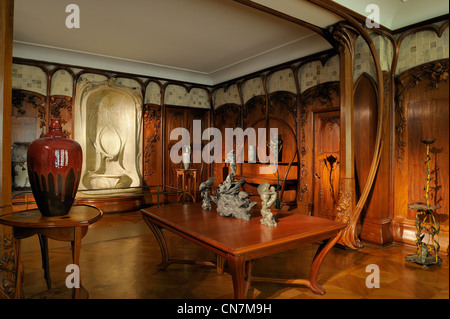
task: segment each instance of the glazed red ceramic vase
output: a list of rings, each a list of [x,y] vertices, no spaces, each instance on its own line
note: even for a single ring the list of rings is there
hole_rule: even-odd
[[[34,141],[30,144],[27,153],[27,164],[29,179],[34,197],[37,205],[40,211],[43,216],[62,216],[68,214],[76,195],[81,175],[82,161],[82,150],[80,145],[75,141],[64,137],[61,127],[61,123],[59,119],[51,119],[49,131],[45,136]]]

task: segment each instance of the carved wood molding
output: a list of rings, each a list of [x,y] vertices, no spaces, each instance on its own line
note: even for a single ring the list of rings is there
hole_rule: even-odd
[[[218,108],[214,110],[214,122],[217,123],[223,123],[228,119],[229,119],[231,114],[240,114],[241,112],[241,106],[237,104],[231,103],[229,104],[225,104]],[[236,126],[234,127],[239,127],[240,125],[240,116],[237,116],[236,119],[235,123],[232,123]]]
[[[381,157],[382,146],[385,126],[384,101],[384,81],[379,56],[375,46],[367,30],[356,20],[346,12],[337,12],[337,14],[344,18],[346,22],[339,22],[332,26],[328,27],[328,30],[339,45],[338,49],[340,54],[341,93],[341,104],[344,104],[343,99],[350,99],[350,94],[353,94],[353,81],[350,89],[349,81],[345,81],[346,77],[353,74],[354,62],[354,48],[356,36],[361,36],[368,46],[374,61],[376,72],[376,81],[378,89],[378,108],[379,112],[378,117],[377,132],[374,153],[366,183],[361,193],[361,195],[352,212],[351,217],[348,222],[348,226],[345,230],[341,238],[341,243],[346,246],[353,249],[361,248],[362,245],[358,238],[356,227],[358,220],[367,199],[373,186]],[[345,161],[344,170],[347,173],[343,176],[349,175],[347,169],[351,169],[349,163],[350,158],[342,158],[341,162]],[[333,6],[326,2],[319,2],[321,6],[333,10]],[[341,120],[341,124],[346,130],[348,124]]]
[[[144,163],[148,163],[150,161],[150,157],[157,151],[157,145],[161,138],[159,134],[162,119],[161,112],[161,106],[157,105],[153,105],[145,104],[144,107],[143,123],[145,128],[150,127],[148,126],[153,125],[153,129],[155,134],[146,138],[144,142]],[[145,182],[145,178],[154,174],[153,170],[144,169],[143,175]]]
[[[352,203],[355,199],[355,191],[349,191],[345,184],[346,184],[346,180],[341,180],[339,187],[339,200],[336,209],[336,220],[345,223],[349,223],[352,213]]]
[[[307,146],[305,127],[311,112],[334,108],[333,103],[333,99],[340,94],[340,84],[337,82],[328,82],[320,84],[310,88],[302,93],[300,97],[301,104],[300,115],[300,146],[299,150],[300,158],[300,170],[299,193],[299,198],[300,202],[304,199],[304,195],[308,192],[309,188],[307,181],[307,177],[309,173],[308,166],[305,159],[305,155],[310,151]],[[312,110],[311,107],[317,100],[321,104],[320,109],[316,109]]]
[[[317,85],[309,89],[302,93],[301,97],[302,105],[302,110],[305,111],[307,107],[313,104],[317,100],[323,105],[327,107],[333,107],[333,98],[335,95],[339,96],[340,90],[340,84],[337,80],[332,82],[328,82]]]
[[[343,51],[345,46],[346,51],[350,53],[350,57],[352,61],[354,61],[355,47],[356,41],[358,34],[358,32],[354,26],[345,21],[340,21],[335,24],[328,27],[327,30],[331,35],[335,41],[339,44],[339,49]]]
[[[296,102],[297,98],[296,95],[290,92],[281,91],[277,91],[277,92],[270,93],[268,97],[269,103],[269,108],[274,106],[275,105],[284,105],[289,112],[294,117],[296,123],[297,121],[297,106]],[[292,129],[294,129],[294,131],[296,131],[296,127]]]
[[[397,84],[396,101],[395,111],[398,116],[398,120],[395,126],[395,132],[397,136],[396,151],[396,158],[400,171],[403,171],[403,161],[405,154],[405,148],[407,144],[405,134],[407,123],[406,110],[404,100],[405,96],[409,90],[415,87],[420,83],[427,80],[426,90],[433,90],[438,88],[440,82],[444,81],[449,82],[449,58],[430,62],[414,67],[403,73],[396,80]]]
[[[61,112],[65,109],[68,113],[69,120],[73,118],[72,113],[72,98],[68,96],[60,95],[52,95],[50,98],[50,113],[51,117],[58,118],[60,118],[63,124],[67,123],[66,119],[62,116]],[[64,129],[63,128],[63,133],[66,137],[70,138],[71,133]]]
[[[25,102],[31,105],[37,110],[40,120],[40,128],[46,126],[46,116],[47,112],[46,101],[46,96],[35,92],[21,89],[12,89],[12,107],[15,108],[20,115],[24,115],[25,111],[23,108]]]
[[[5,293],[8,298],[14,298],[16,289],[16,259],[13,242],[12,234],[3,233],[1,240],[2,250],[3,254],[0,259],[0,276],[2,292]],[[4,227],[0,232],[4,232]]]

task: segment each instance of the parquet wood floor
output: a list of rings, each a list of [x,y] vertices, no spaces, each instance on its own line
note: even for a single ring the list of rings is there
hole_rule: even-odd
[[[226,272],[222,275],[218,275],[213,267],[193,265],[172,265],[163,271],[158,271],[156,267],[160,260],[160,252],[156,240],[143,221],[139,212],[106,215],[90,229],[83,241],[80,260],[81,274],[83,286],[88,290],[90,299],[209,299],[233,298],[233,290],[231,276]],[[384,248],[366,244],[364,248],[356,251],[334,247],[324,260],[319,273],[319,282],[328,293],[323,296],[315,295],[307,287],[269,283],[253,282],[247,297],[255,299],[449,299],[449,267],[448,256],[442,256],[443,261],[441,266],[432,266],[426,269],[418,265],[405,261],[405,256],[414,253],[414,248],[397,245],[392,245]],[[300,248],[261,259],[256,262],[253,271],[253,276],[267,276],[285,278],[308,278],[310,265],[318,244],[311,244]],[[28,252],[23,254],[24,280],[23,289],[26,298],[46,290],[46,286],[41,267],[40,251],[29,247]],[[205,250],[170,233],[165,231],[171,257],[214,261],[214,256]],[[65,267],[72,262],[69,247],[50,248],[50,264],[53,287],[61,287],[66,290],[64,283],[69,273],[65,273]],[[366,267],[372,264],[378,265],[380,272],[380,288],[370,288],[366,287],[366,279],[372,272],[366,272]]]

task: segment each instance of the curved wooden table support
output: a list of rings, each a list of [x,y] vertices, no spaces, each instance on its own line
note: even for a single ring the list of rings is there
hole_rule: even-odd
[[[272,227],[261,225],[259,214],[249,221],[244,221],[229,217],[222,217],[214,210],[203,210],[200,204],[174,204],[140,210],[145,221],[155,236],[161,249],[162,260],[157,269],[164,269],[172,263],[215,265],[219,274],[223,273],[225,261],[227,262],[229,271],[232,278],[235,298],[241,299],[246,297],[251,281],[261,281],[305,285],[315,293],[323,295],[325,291],[318,283],[317,279],[320,266],[327,254],[339,239],[346,225],[335,221],[299,214],[294,211],[271,210],[278,221],[278,226]],[[326,240],[326,244],[320,246],[312,263],[309,279],[274,279],[250,276],[255,261],[259,258],[295,248],[301,245]],[[170,259],[167,246],[162,230],[163,228],[209,250],[217,255],[217,265],[210,262]]]
[[[60,241],[70,241],[72,250],[72,260],[74,264],[79,266],[81,245],[82,238],[86,235],[89,226],[99,220],[103,214],[98,208],[86,205],[73,205],[68,214],[63,216],[56,216],[48,217],[42,216],[38,209],[9,213],[2,215],[3,211],[0,212],[0,224],[11,226],[13,229],[16,264],[16,289],[15,298],[23,298],[22,286],[23,268],[21,261],[21,239],[27,238],[36,234],[40,237],[42,253],[44,273],[48,288],[51,288],[50,274],[48,260],[47,238]],[[82,295],[82,290],[84,291],[83,295],[88,296],[87,291],[82,287],[80,278],[80,288],[72,288],[72,298],[77,299]]]

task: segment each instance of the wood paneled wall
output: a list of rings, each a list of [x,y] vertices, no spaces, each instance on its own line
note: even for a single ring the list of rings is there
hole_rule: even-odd
[[[301,97],[300,156],[301,168],[300,195],[299,199],[302,205],[308,207],[313,215],[333,219],[336,217],[335,210],[338,200],[340,145],[340,120],[339,111],[340,105],[339,95],[339,82],[328,82],[313,87],[302,93]],[[337,158],[333,162],[330,156]],[[326,161],[328,157],[331,161]]]
[[[259,141],[258,129],[262,128],[266,129],[266,134],[265,139],[268,144],[270,137],[270,129],[276,128],[283,142],[280,164],[277,168],[277,173],[281,184],[285,177],[288,180],[295,180],[298,185],[299,175],[298,165],[297,116],[297,100],[296,95],[290,92],[283,91],[280,91],[265,95],[257,95],[251,98],[242,106],[235,104],[227,104],[220,107],[214,111],[214,126],[221,131],[223,140],[222,155],[224,160],[226,153],[226,149],[225,142],[230,143],[229,147],[235,149],[237,158],[243,151],[242,157],[245,163],[237,163],[237,175],[244,176],[260,176],[270,178],[276,178],[276,174],[261,173],[261,169],[269,165],[246,163],[248,160],[248,139],[246,137],[242,148],[237,149],[236,140],[230,141],[226,140],[225,128],[229,128],[233,129],[238,128],[245,130],[249,128],[253,128],[256,134],[257,142]],[[289,205],[296,205],[297,201],[298,188],[296,184],[293,189],[280,189],[280,195],[283,201]],[[226,165],[223,163],[213,163],[213,170],[215,178],[215,186],[221,183],[224,179],[223,169]],[[258,184],[252,184],[249,179],[247,183],[244,187],[248,193],[258,195],[256,188]],[[265,150],[269,154],[265,146],[258,145],[261,156]]]
[[[393,225],[394,240],[402,243],[414,244],[416,239],[414,222],[416,211],[408,209],[408,204],[416,202],[425,202],[425,193],[424,188],[426,175],[424,161],[426,157],[426,148],[420,139],[432,138],[437,140],[430,146],[431,166],[433,179],[431,183],[431,204],[441,206],[437,211],[436,218],[441,227],[441,232],[439,236],[441,249],[448,254],[449,228],[449,124],[449,59],[424,64],[413,68],[400,75],[397,80],[395,119],[395,170],[394,214]]]
[[[170,150],[179,140],[170,140],[171,131],[177,128],[186,128],[190,135],[190,144],[193,151],[197,149],[202,150],[207,142],[202,140],[200,144],[194,140],[193,127],[194,120],[199,120],[201,124],[201,133],[205,129],[209,127],[210,117],[210,111],[206,109],[200,109],[171,106],[166,106],[165,109],[165,125],[163,133],[165,136],[166,143],[164,149],[165,155],[164,184],[173,187],[177,187],[177,180],[176,169],[183,168],[183,163],[175,163],[170,160]],[[192,157],[190,167],[197,170],[197,185],[194,186],[198,188],[199,184],[210,176],[210,165],[202,161],[201,163],[194,163]]]
[[[162,185],[177,186],[174,174],[175,165],[170,162],[168,154],[171,145],[169,138],[170,131],[177,126],[189,129],[193,119],[202,119],[203,129],[211,124],[223,132],[226,127],[277,126],[282,135],[294,137],[283,147],[294,146],[298,149],[298,187],[294,195],[288,193],[286,199],[297,201],[298,206],[314,215],[335,219],[336,195],[339,177],[339,148],[335,145],[340,139],[339,132],[340,122],[339,115],[339,82],[325,82],[311,87],[304,92],[300,92],[299,74],[304,66],[312,62],[324,65],[337,53],[333,50],[266,70],[213,87],[201,87],[209,96],[211,108],[199,108],[186,105],[166,105],[164,100],[167,87],[172,84],[184,88],[187,93],[198,85],[83,68],[19,59],[15,62],[36,66],[44,71],[48,83],[52,83],[52,76],[59,70],[67,70],[76,83],[81,76],[92,73],[108,79],[121,77],[134,80],[144,93],[153,83],[151,103],[148,99],[143,106],[144,126],[143,182],[145,186]],[[407,210],[407,203],[418,200],[422,172],[421,161],[417,161],[416,154],[422,154],[420,139],[432,134],[437,139],[434,150],[436,157],[436,200],[442,205],[439,220],[442,224],[441,236],[444,248],[448,246],[448,177],[448,171],[443,168],[448,166],[448,136],[448,97],[448,59],[418,66],[400,75],[396,82],[393,73],[385,74],[385,90],[388,102],[384,106],[393,110],[384,131],[384,144],[379,168],[371,191],[360,218],[359,235],[362,240],[383,245],[393,241],[414,244],[414,212]],[[371,76],[363,72],[353,87],[354,101],[354,125],[355,137],[354,156],[357,197],[364,186],[373,154],[378,116],[377,101],[379,89]],[[73,103],[73,96],[53,95],[48,84],[46,95],[14,89],[13,99],[13,112],[20,113],[32,111],[44,126],[51,114],[61,114],[65,119],[67,137],[72,135],[71,107]],[[291,72],[295,85],[288,91],[283,91],[282,85],[276,90],[270,91],[266,86],[268,77],[287,68]],[[214,91],[221,87],[229,88],[234,85],[239,87],[238,101],[224,104],[213,110]],[[216,185],[223,180],[223,163],[197,167],[201,171],[199,182],[211,175],[216,177]],[[255,77],[262,79],[262,88],[255,94],[245,91],[246,100],[240,89],[244,82]],[[431,29],[442,35],[448,23],[438,27],[420,27],[418,31]],[[414,32],[409,30],[406,35],[401,35],[395,48],[395,58],[398,58],[398,48],[402,39]]]
[[[377,131],[378,107],[377,101],[378,97],[377,92],[377,86],[369,75],[363,73],[356,82],[354,88],[354,120],[355,142],[355,170],[356,196],[358,200],[367,179],[374,150]],[[362,240],[382,245],[391,243],[393,239],[392,232],[391,215],[389,209],[389,204],[390,192],[385,191],[389,188],[389,143],[384,143],[381,158],[377,174],[374,181],[373,187],[366,202],[360,217],[359,227],[360,229],[359,233]],[[388,137],[390,132],[384,132]]]

